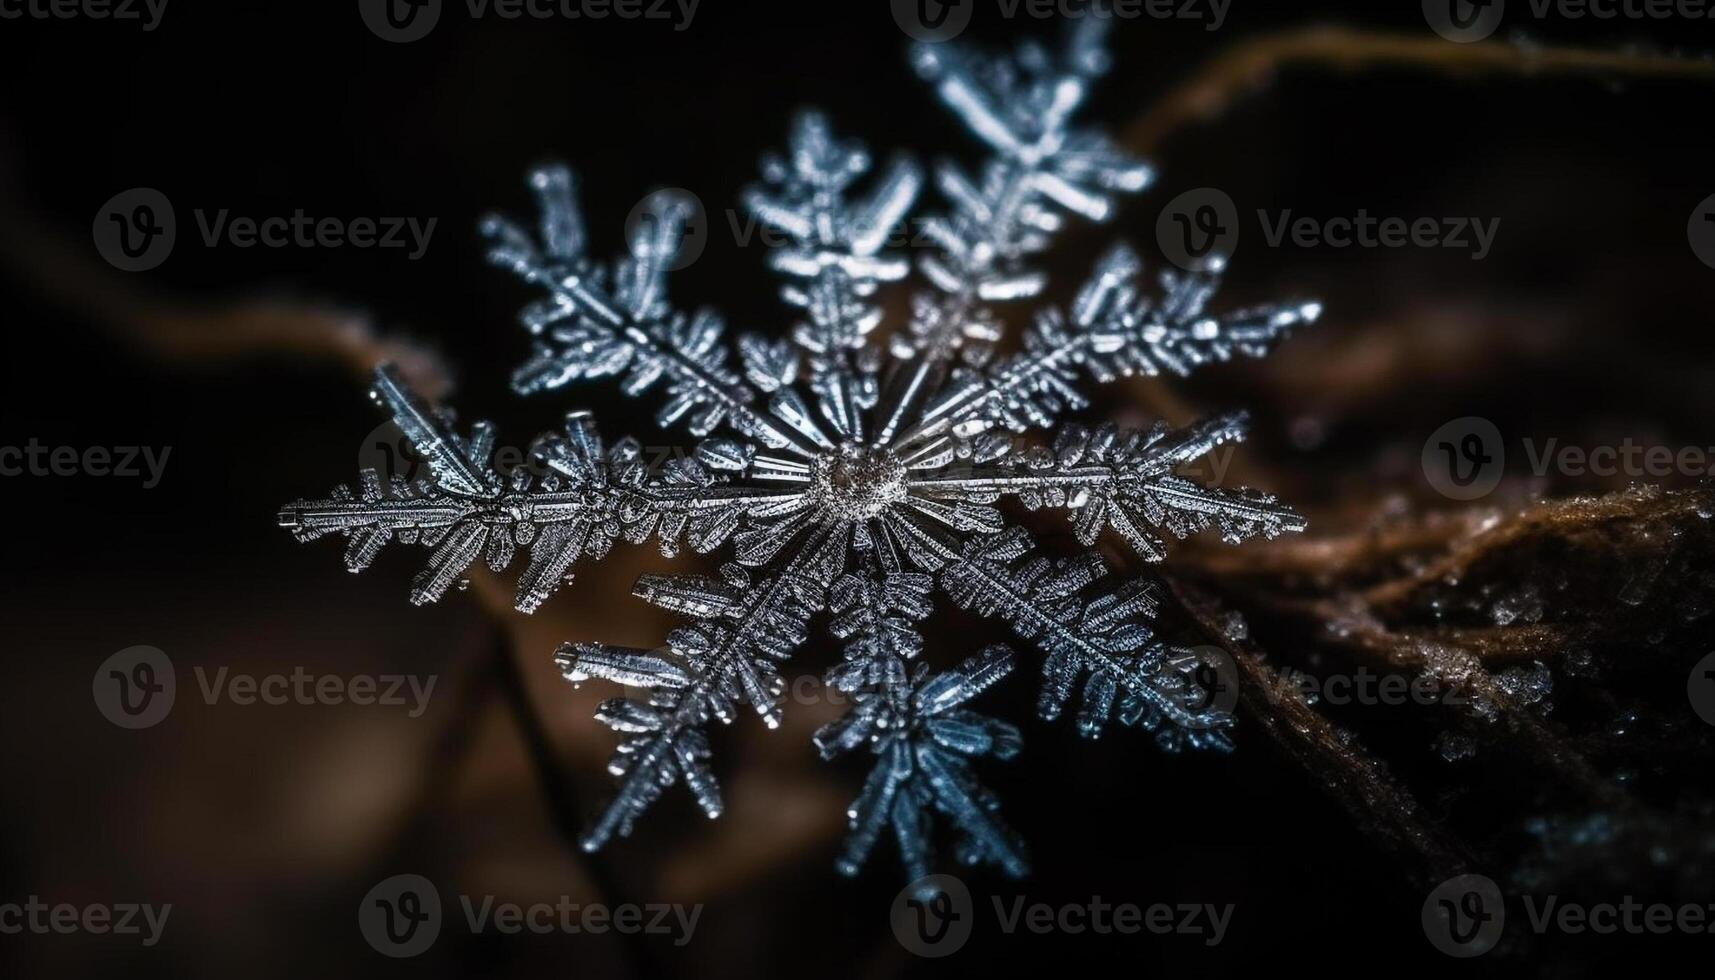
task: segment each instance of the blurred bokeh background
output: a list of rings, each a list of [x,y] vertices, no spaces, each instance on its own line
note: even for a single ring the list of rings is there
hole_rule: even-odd
[[[489,576],[425,609],[405,601],[418,556],[397,548],[361,577],[344,574],[334,542],[299,547],[273,523],[279,504],[347,482],[379,417],[363,394],[368,363],[394,356],[469,419],[492,418],[513,445],[588,406],[607,432],[678,444],[605,385],[524,401],[505,382],[529,346],[514,318],[526,291],[484,261],[475,222],[490,209],[528,215],[527,167],[560,158],[578,168],[596,250],[618,253],[626,214],[656,187],[690,189],[715,216],[704,255],[672,282],[681,303],[718,306],[738,328],[785,328],[761,247],[738,243],[725,216],[800,107],[815,105],[874,150],[973,161],[977,150],[908,69],[905,37],[885,2],[701,2],[685,31],[659,20],[474,20],[455,3],[425,40],[389,45],[365,29],[352,2],[176,2],[151,32],[113,20],[0,20],[0,445],[172,447],[160,485],[116,478],[4,478],[6,561],[0,599],[0,901],[172,903],[170,924],[153,949],[118,936],[0,935],[0,971],[9,976],[766,976],[890,976],[948,969],[1232,976],[1289,966],[1415,973],[1444,965],[1418,922],[1434,859],[1397,854],[1338,790],[1339,775],[1243,715],[1232,756],[1167,756],[1125,729],[1093,743],[1034,717],[1034,670],[1027,666],[984,703],[1025,728],[1024,755],[984,770],[1037,865],[1023,885],[967,874],[976,901],[1235,904],[1229,936],[1212,948],[1196,937],[1001,933],[989,915],[953,961],[918,960],[894,941],[886,911],[902,881],[886,844],[860,880],[839,879],[831,866],[861,766],[818,764],[807,738],[838,706],[793,704],[779,733],[746,720],[716,736],[729,813],[711,825],[674,788],[632,837],[591,858],[569,841],[607,793],[612,735],[589,720],[603,685],[571,690],[549,657],[565,639],[656,645],[670,621],[628,595],[636,573],[695,565],[623,548],[531,618],[507,611],[507,583]],[[1086,112],[1157,164],[1160,182],[1107,226],[1076,230],[1054,261],[1059,299],[1115,237],[1131,240],[1157,266],[1156,216],[1181,191],[1214,186],[1250,213],[1498,219],[1493,251],[1269,246],[1248,217],[1220,306],[1312,295],[1328,312],[1268,361],[1109,391],[1093,412],[1142,417],[1249,408],[1256,424],[1231,473],[1301,506],[1313,528],[1298,551],[1190,546],[1180,570],[1204,592],[1278,575],[1273,585],[1214,600],[1249,616],[1271,663],[1326,668],[1317,603],[1420,570],[1486,529],[1555,500],[1626,491],[1628,478],[1532,472],[1520,452],[1486,501],[1448,501],[1426,481],[1419,457],[1431,432],[1465,415],[1491,419],[1508,441],[1715,447],[1709,313],[1715,279],[1686,238],[1695,208],[1715,191],[1714,21],[1517,19],[1482,45],[1454,45],[1431,33],[1417,4],[1233,2],[1222,23],[1142,18],[1115,26],[1115,67]],[[1527,828],[1543,815],[1663,813],[1707,827],[1709,736],[1675,694],[1707,637],[1708,539],[1687,516],[1610,497],[1645,557],[1548,540],[1477,571],[1486,592],[1447,598],[1473,614],[1559,568],[1570,592],[1530,620],[1546,630],[1581,608],[1579,644],[1552,632],[1523,663],[1654,648],[1664,666],[1595,709],[1610,680],[1586,676],[1586,717],[1529,712],[1588,791],[1573,805],[1547,789],[1491,806],[1472,787],[1555,784],[1556,767],[1525,751],[1515,768],[1447,759],[1448,720],[1375,711],[1349,721],[1464,859],[1503,878],[1540,859]],[[430,877],[445,900],[704,903],[694,940],[681,948],[659,937],[470,935],[455,925],[421,958],[391,962],[364,945],[355,911],[371,885],[398,872]],[[203,247],[192,209],[247,215],[410,216],[437,221],[427,250]],[[203,704],[192,673],[433,674],[435,693],[419,717],[387,707]],[[90,241],[96,210],[128,187],[159,188],[178,210],[179,245],[160,268],[130,275],[103,263]],[[165,650],[178,670],[178,704],[162,724],[128,732],[96,711],[90,681],[107,656],[140,643]],[[1708,938],[1612,937],[1481,960],[1492,971],[1566,970]],[[1572,873],[1646,894],[1653,868],[1710,861],[1711,842],[1693,832],[1681,851]],[[966,39],[999,46],[1059,29],[979,1]],[[946,611],[928,624],[943,663],[1005,634]],[[1437,597],[1413,592],[1390,607],[1395,631],[1443,625]],[[1617,739],[1630,716],[1656,740],[1565,755],[1592,731]],[[1399,527],[1423,532],[1376,569],[1353,556]],[[1659,883],[1663,896],[1715,902],[1715,881],[1698,873]],[[1662,580],[1661,605],[1616,600],[1639,574]],[[796,663],[811,678],[831,661],[820,641]],[[1192,616],[1167,621],[1176,642],[1198,642]],[[1644,481],[1696,495],[1695,475]]]

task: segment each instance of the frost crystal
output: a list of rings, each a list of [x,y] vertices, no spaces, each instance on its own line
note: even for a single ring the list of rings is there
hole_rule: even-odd
[[[730,556],[717,575],[644,575],[634,594],[686,619],[657,651],[568,643],[555,656],[567,680],[601,679],[647,691],[647,700],[605,700],[598,717],[624,737],[611,768],[621,788],[583,840],[590,850],[626,833],[668,786],[682,781],[708,817],[723,811],[704,726],[753,710],[771,728],[781,721],[782,664],[805,646],[819,617],[844,650],[826,682],[852,698],[850,713],[815,736],[824,758],[868,747],[876,763],[849,813],[852,828],[839,868],[853,874],[889,829],[911,876],[930,870],[930,815],[938,813],[958,834],[958,857],[1022,875],[1026,857],[971,765],[1017,754],[1020,732],[963,706],[1011,670],[1014,653],[994,645],[945,672],[932,670],[917,627],[938,591],[969,612],[1001,620],[1042,657],[1041,717],[1055,720],[1075,696],[1077,730],[1095,738],[1111,720],[1152,731],[1161,747],[1227,747],[1231,719],[1196,683],[1197,658],[1158,639],[1149,627],[1159,599],[1147,580],[1113,581],[1097,552],[1050,559],[997,504],[1064,511],[1085,547],[1111,528],[1145,561],[1161,560],[1168,540],[1214,527],[1227,542],[1302,530],[1303,520],[1266,494],[1204,486],[1181,474],[1187,465],[1244,434],[1243,416],[1141,430],[1072,424],[1086,385],[1261,355],[1291,328],[1317,318],[1316,304],[1298,303],[1220,316],[1206,312],[1215,276],[1164,274],[1158,296],[1141,290],[1141,263],[1124,245],[1112,248],[1066,308],[1041,311],[1019,345],[1005,345],[999,306],[1038,296],[1047,279],[1032,263],[1072,215],[1100,222],[1152,175],[1099,135],[1072,128],[1072,117],[1106,60],[1095,31],[1081,29],[1060,56],[1030,44],[1008,58],[986,58],[944,45],[918,47],[915,66],[991,155],[973,177],[949,165],[934,175],[948,210],[917,220],[931,246],[918,255],[911,318],[881,344],[877,290],[910,277],[912,264],[886,250],[925,182],[920,169],[902,159],[871,180],[868,153],[834,137],[821,115],[805,114],[745,204],[788,244],[769,255],[798,321],[782,340],[747,333],[729,345],[720,318],[671,306],[664,287],[688,210],[671,201],[632,231],[628,256],[607,267],[589,257],[570,172],[555,166],[531,176],[542,212],[536,234],[498,217],[485,221],[492,259],[543,292],[521,317],[537,342],[513,383],[525,395],[615,376],[628,396],[661,391],[660,425],[685,425],[699,440],[692,454],[652,468],[631,438],[606,449],[584,413],[535,445],[535,466],[504,477],[492,464],[493,430],[481,422],[461,437],[448,415],[421,404],[385,366],[377,372],[376,396],[429,466],[426,478],[387,484],[367,469],[356,487],[286,506],[280,520],[305,541],[338,531],[348,538],[347,568],[361,571],[391,539],[435,549],[412,591],[413,602],[438,600],[480,556],[497,572],[528,548],[516,605],[534,611],[585,557],[600,559],[617,538]]]

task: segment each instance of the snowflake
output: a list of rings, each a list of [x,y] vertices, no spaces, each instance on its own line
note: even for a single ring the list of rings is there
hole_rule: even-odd
[[[1024,853],[971,764],[1017,753],[1019,730],[962,707],[1012,669],[1013,651],[994,645],[941,674],[930,670],[917,627],[937,593],[976,615],[999,618],[1042,656],[1041,716],[1057,719],[1081,682],[1077,729],[1094,738],[1112,718],[1153,732],[1163,748],[1227,748],[1231,717],[1196,683],[1196,656],[1158,640],[1150,628],[1158,598],[1147,579],[1103,585],[1109,569],[1096,552],[1052,560],[996,504],[1064,510],[1085,547],[1111,528],[1148,562],[1163,558],[1165,540],[1214,527],[1227,542],[1302,530],[1303,520],[1266,494],[1203,486],[1181,474],[1188,465],[1245,432],[1242,416],[1142,431],[1064,421],[1087,404],[1082,385],[1141,375],[1184,375],[1205,364],[1264,354],[1275,340],[1318,315],[1316,304],[1291,304],[1215,317],[1204,310],[1218,282],[1212,273],[1161,275],[1158,298],[1139,290],[1140,261],[1122,245],[1105,255],[1069,307],[1044,311],[1009,353],[995,306],[1039,296],[1046,280],[1031,264],[1073,215],[1100,222],[1112,214],[1115,196],[1143,190],[1152,174],[1098,134],[1072,128],[1072,116],[1106,61],[1096,31],[1079,29],[1059,56],[1032,44],[1007,57],[987,57],[936,44],[914,49],[915,67],[991,154],[975,177],[946,165],[934,177],[950,208],[911,225],[924,241],[909,322],[883,345],[870,338],[883,319],[877,289],[910,277],[912,264],[889,253],[925,179],[910,161],[895,162],[859,194],[872,163],[864,149],[835,139],[822,116],[806,114],[745,204],[787,243],[769,256],[799,319],[784,340],[744,334],[729,351],[719,317],[670,306],[664,285],[690,208],[672,199],[632,231],[628,256],[607,268],[588,257],[571,173],[554,166],[531,176],[542,211],[537,235],[498,217],[484,222],[494,260],[543,292],[521,317],[537,342],[513,384],[524,395],[615,376],[628,396],[662,388],[661,426],[685,425],[700,440],[689,455],[652,467],[634,438],[606,447],[585,413],[533,446],[535,466],[504,472],[493,463],[494,430],[483,422],[461,436],[449,414],[422,403],[384,366],[373,391],[427,467],[421,480],[363,472],[358,485],[286,507],[280,521],[305,541],[338,531],[348,539],[346,567],[361,571],[393,538],[435,549],[411,591],[415,603],[437,600],[481,557],[496,572],[528,549],[516,606],[533,612],[583,558],[600,559],[617,540],[731,555],[716,575],[643,575],[634,594],[686,618],[658,651],[569,643],[555,657],[570,682],[599,678],[648,691],[647,700],[604,700],[598,718],[624,736],[611,768],[621,787],[583,839],[591,851],[625,834],[665,789],[681,781],[710,818],[723,811],[704,726],[751,709],[771,728],[781,721],[782,664],[808,642],[812,620],[824,614],[844,653],[826,683],[849,696],[850,712],[815,735],[824,758],[867,747],[875,765],[849,814],[851,829],[839,869],[853,874],[889,828],[913,877],[929,872],[931,816],[938,813],[958,832],[958,857],[1023,875]]]

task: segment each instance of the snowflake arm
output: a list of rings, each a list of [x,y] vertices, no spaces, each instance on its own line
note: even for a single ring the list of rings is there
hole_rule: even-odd
[[[1224,730],[1232,725],[1231,715],[1200,699],[1183,660],[1173,655],[1141,622],[1152,617],[1159,602],[1149,584],[1135,580],[1086,601],[1084,591],[1107,572],[1104,562],[1093,553],[1057,562],[1038,556],[1019,562],[1033,547],[1024,530],[1013,528],[999,535],[971,540],[942,574],[942,586],[955,603],[982,616],[999,616],[1046,654],[1039,714],[1049,721],[1059,716],[1078,677],[1088,671],[1077,725],[1082,736],[1099,736],[1117,705],[1121,722],[1157,732],[1158,741],[1171,749],[1187,742],[1196,747],[1231,748]]]
[[[764,165],[765,186],[751,189],[745,196],[746,207],[766,226],[789,239],[790,246],[770,253],[770,265],[788,280],[781,293],[789,304],[802,309],[809,318],[791,331],[794,342],[811,356],[812,369],[818,378],[849,367],[848,354],[863,346],[865,336],[880,322],[881,312],[870,299],[879,284],[901,280],[909,271],[909,264],[881,253],[917,197],[922,181],[920,169],[906,160],[895,161],[866,200],[847,202],[849,184],[870,170],[870,157],[861,146],[836,141],[820,113],[802,113],[795,126],[788,156],[767,158]]]
[[[346,566],[352,573],[366,569],[387,544],[395,540],[436,548],[413,584],[411,601],[421,604],[438,600],[483,555],[492,571],[504,571],[520,546],[530,549],[530,562],[520,581],[516,603],[521,611],[532,612],[567,579],[570,567],[582,556],[602,557],[618,537],[637,543],[646,539],[664,514],[648,483],[638,444],[627,439],[606,451],[587,413],[570,413],[563,434],[538,441],[531,468],[519,467],[508,478],[493,467],[494,431],[487,423],[477,423],[468,438],[457,435],[448,414],[434,410],[415,395],[392,368],[384,365],[376,370],[373,397],[388,410],[406,441],[427,465],[428,477],[414,482],[395,477],[386,486],[374,469],[363,469],[356,487],[339,486],[329,498],[298,500],[281,509],[278,523],[306,542],[337,532],[347,537]]]
[[[850,832],[836,867],[845,875],[856,875],[883,834],[891,827],[910,878],[917,879],[929,874],[929,809],[944,815],[959,833],[958,856],[962,864],[993,863],[1010,877],[1023,877],[1029,869],[1021,840],[994,815],[999,805],[977,781],[970,762],[988,755],[1005,761],[1017,755],[1021,741],[1017,728],[960,707],[1009,673],[1014,661],[1009,648],[996,644],[948,671],[931,677],[926,665],[919,665],[906,691],[891,689],[860,693],[849,715],[819,730],[814,740],[825,759],[870,742],[878,760],[848,813]]]
[[[531,178],[541,209],[539,242],[518,225],[496,216],[484,220],[484,233],[493,240],[489,260],[548,292],[548,297],[527,307],[520,318],[539,339],[533,357],[514,375],[514,387],[522,395],[558,388],[573,381],[625,373],[622,389],[633,397],[665,378],[669,401],[657,414],[657,422],[668,427],[685,418],[693,435],[706,435],[725,423],[774,447],[789,444],[794,438],[753,406],[758,394],[727,366],[721,319],[707,310],[688,317],[671,309],[664,298],[665,280],[690,209],[683,202],[669,201],[651,221],[639,222],[630,239],[631,257],[617,262],[610,277],[584,256],[584,240],[570,172],[561,166],[539,169]]]
[[[907,475],[906,485],[914,495],[984,504],[1006,496],[1016,496],[1027,509],[1054,507],[1071,509],[1078,541],[1092,546],[1105,526],[1119,532],[1142,559],[1155,563],[1165,557],[1165,546],[1156,528],[1182,539],[1214,525],[1228,543],[1304,530],[1303,518],[1265,493],[1202,486],[1178,473],[1223,444],[1243,439],[1246,422],[1243,413],[1214,418],[1177,430],[1162,424],[1147,432],[1124,430],[1110,424],[1090,430],[1076,424],[1064,427],[1052,446],[1019,447],[998,434],[981,440],[973,453],[974,465]]]
[[[922,229],[940,250],[920,263],[920,269],[937,291],[918,296],[910,331],[895,338],[894,353],[899,358],[946,359],[970,344],[967,360],[980,361],[999,334],[999,326],[981,304],[1027,298],[1040,293],[1046,278],[1025,264],[1028,257],[1046,249],[1053,235],[1063,227],[1062,210],[1099,222],[1111,215],[1113,193],[1138,193],[1154,179],[1149,166],[1126,157],[1099,134],[1072,131],[1070,121],[1094,78],[1107,68],[1101,45],[1102,26],[1092,18],[1077,26],[1060,60],[1036,44],[1024,45],[1014,58],[987,59],[951,45],[919,44],[912,56],[919,73],[933,84],[940,99],[993,152],[977,181],[950,164],[938,168],[937,185],[952,205],[950,214],[928,218]]]
[[[648,575],[641,577],[633,593],[658,606],[693,617],[693,622],[670,633],[666,656],[596,643],[566,644],[555,655],[564,677],[575,685],[593,677],[653,690],[647,703],[610,698],[597,714],[607,725],[628,735],[608,769],[622,780],[621,789],[583,839],[583,847],[593,852],[614,836],[628,836],[636,819],[658,799],[662,788],[682,779],[710,819],[721,813],[718,784],[706,768],[707,742],[701,728],[711,716],[730,724],[738,704],[749,704],[771,729],[780,723],[778,700],[784,686],[776,665],[790,657],[806,640],[809,618],[822,606],[831,574],[830,563],[844,554],[829,548],[827,532],[813,532],[779,575],[755,580],[741,566],[724,565],[720,579],[694,575]]]
[[[1164,271],[1160,301],[1141,294],[1135,283],[1143,267],[1135,255],[1124,243],[1115,246],[1099,263],[1066,314],[1053,310],[1042,313],[1025,339],[1025,350],[990,371],[958,371],[950,383],[926,408],[918,425],[898,437],[902,445],[931,438],[948,431],[967,436],[998,426],[1017,431],[1052,426],[1063,413],[1088,407],[1079,385],[1081,373],[1100,383],[1138,375],[1153,377],[1166,372],[1184,377],[1203,365],[1228,361],[1236,355],[1262,357],[1294,328],[1314,322],[1320,316],[1320,304],[1301,301],[1242,311],[1223,317],[1208,316],[1204,309],[1219,285],[1218,272],[1184,276]]]

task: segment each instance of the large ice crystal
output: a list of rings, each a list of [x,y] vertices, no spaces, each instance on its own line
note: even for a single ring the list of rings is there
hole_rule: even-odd
[[[1295,303],[1221,316],[1204,309],[1217,284],[1213,275],[1163,275],[1158,295],[1141,286],[1141,262],[1123,245],[1111,248],[1067,306],[1040,311],[1019,345],[1006,345],[1002,311],[1043,292],[1047,278],[1034,263],[1072,216],[1100,222],[1152,179],[1150,169],[1072,119],[1107,57],[1087,22],[1058,56],[1035,44],[995,59],[943,44],[918,47],[914,65],[990,154],[974,175],[948,165],[933,175],[947,210],[913,220],[929,246],[910,262],[889,250],[926,181],[917,166],[901,159],[872,179],[869,153],[835,138],[823,116],[807,113],[744,202],[784,245],[769,255],[798,321],[780,337],[728,336],[718,315],[675,308],[665,290],[688,210],[670,199],[633,229],[626,257],[608,266],[590,258],[569,170],[550,166],[530,178],[541,208],[535,231],[496,217],[485,222],[492,258],[542,293],[521,315],[536,344],[513,384],[524,395],[614,376],[628,396],[660,391],[659,423],[697,436],[693,452],[651,467],[633,439],[606,448],[585,414],[537,445],[535,466],[504,476],[490,464],[494,435],[485,423],[461,437],[447,416],[420,403],[383,367],[375,393],[429,467],[425,479],[385,483],[371,470],[329,498],[291,503],[280,519],[306,541],[335,531],[348,537],[347,567],[359,571],[392,539],[435,548],[411,598],[436,600],[480,557],[497,572],[528,548],[516,605],[534,611],[582,558],[599,559],[617,539],[727,555],[717,575],[644,575],[635,594],[686,619],[657,651],[568,643],[555,657],[569,681],[597,678],[648,691],[646,700],[608,699],[598,717],[624,737],[612,767],[621,789],[584,838],[591,850],[625,834],[668,786],[681,781],[710,818],[723,810],[704,726],[752,710],[771,728],[781,721],[782,664],[806,645],[820,617],[844,652],[826,680],[851,698],[850,714],[816,734],[824,757],[869,747],[876,763],[850,813],[851,835],[839,868],[852,874],[889,828],[913,877],[929,872],[929,815],[939,812],[959,834],[958,856],[1022,875],[1026,858],[970,763],[1017,753],[1020,732],[962,706],[1012,669],[1013,652],[997,645],[937,674],[917,629],[938,591],[964,610],[1002,621],[1042,658],[1041,716],[1054,720],[1077,692],[1076,729],[1093,738],[1112,720],[1153,731],[1162,747],[1227,747],[1231,719],[1197,687],[1194,658],[1153,635],[1156,595],[1148,580],[1115,581],[1098,553],[1048,558],[1007,514],[1014,508],[1062,510],[1085,547],[1111,529],[1145,561],[1160,561],[1169,540],[1214,527],[1229,542],[1302,530],[1303,520],[1265,493],[1205,486],[1182,474],[1198,459],[1245,434],[1242,415],[1178,428],[1075,424],[1087,385],[1261,355],[1290,329],[1317,317],[1316,304]],[[885,331],[878,290],[910,278],[917,272],[909,322]]]

